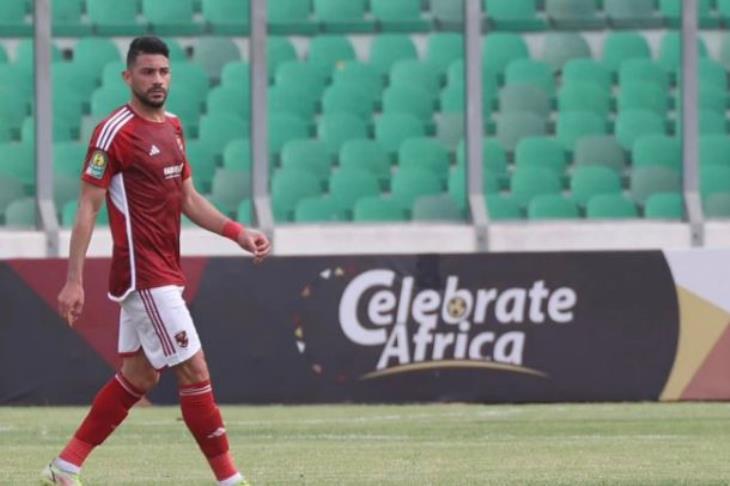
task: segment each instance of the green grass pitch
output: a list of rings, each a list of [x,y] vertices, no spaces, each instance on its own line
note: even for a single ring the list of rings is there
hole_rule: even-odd
[[[730,484],[730,404],[685,403],[681,404],[637,404],[517,405],[489,406],[454,404],[391,406],[222,406],[234,454],[252,485],[475,485],[487,484],[548,485],[623,484],[627,485]],[[213,485],[212,477],[175,407],[138,407],[110,439],[89,458],[83,473],[84,485]],[[0,485],[34,485],[41,467],[62,447],[85,413],[86,408],[12,407],[0,408]]]

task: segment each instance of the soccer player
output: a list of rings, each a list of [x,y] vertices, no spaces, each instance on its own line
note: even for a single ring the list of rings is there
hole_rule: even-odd
[[[222,418],[214,398],[207,366],[197,332],[182,296],[185,279],[180,266],[179,238],[181,213],[201,227],[230,238],[260,261],[270,253],[270,243],[264,235],[229,220],[195,190],[185,152],[185,144],[180,121],[164,109],[171,77],[168,47],[157,37],[145,36],[133,40],[128,51],[124,79],[131,91],[131,101],[113,112],[95,128],[86,157],[79,207],[71,239],[67,280],[58,297],[59,310],[71,326],[79,316],[84,303],[83,264],[97,214],[106,199],[114,245],[110,275],[110,298],[121,304],[118,350],[123,359],[120,370],[97,394],[87,415],[65,448],[42,472],[43,485],[80,485],[80,469],[93,449],[104,441],[126,417],[130,408],[157,384],[160,372],[167,367],[176,375],[183,419],[207,459],[220,486],[248,484],[234,464]]]

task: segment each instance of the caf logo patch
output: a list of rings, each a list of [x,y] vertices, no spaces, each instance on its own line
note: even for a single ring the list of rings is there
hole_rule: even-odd
[[[87,167],[86,174],[97,179],[102,179],[108,165],[108,157],[106,153],[100,150],[97,150],[92,154]]]
[[[185,348],[188,346],[188,338],[186,334],[186,331],[182,331],[174,335],[177,342],[180,347]]]

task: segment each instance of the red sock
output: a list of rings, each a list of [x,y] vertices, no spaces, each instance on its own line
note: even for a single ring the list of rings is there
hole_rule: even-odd
[[[144,394],[128,382],[121,374],[117,373],[97,394],[87,415],[71,440],[59,456],[59,458],[75,466],[80,467],[94,448],[102,443],[126,417],[129,410]]]
[[[179,391],[181,408],[183,417],[188,427],[207,459],[218,481],[221,481],[235,475],[237,471],[232,458],[229,453],[229,445],[222,418],[215,401],[209,380],[192,385],[181,386]]]

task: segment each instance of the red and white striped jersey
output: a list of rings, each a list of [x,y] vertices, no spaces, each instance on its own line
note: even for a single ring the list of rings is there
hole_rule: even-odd
[[[107,204],[113,241],[113,251],[109,295],[113,300],[123,300],[131,291],[170,285],[185,285],[185,279],[180,266],[179,240],[183,190],[183,181],[192,175],[185,153],[184,139],[181,125],[177,117],[168,113],[164,122],[154,122],[137,115],[128,104],[116,110],[96,127],[89,144],[82,180],[107,189]]]

